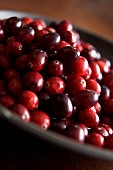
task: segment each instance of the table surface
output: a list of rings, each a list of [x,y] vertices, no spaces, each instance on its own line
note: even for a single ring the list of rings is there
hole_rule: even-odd
[[[7,133],[10,128],[6,128],[2,138],[2,142],[0,142],[1,153],[0,156],[0,169],[3,170],[46,170],[44,169],[51,170],[59,170],[63,169],[68,170],[111,170],[113,169],[113,163],[111,162],[93,159],[94,158],[90,158],[57,148],[46,143],[40,142],[35,143],[35,144],[27,142],[30,139],[24,133],[24,138],[22,138],[21,133],[15,133],[13,132],[8,135]],[[0,10],[12,10],[30,12],[62,20],[62,19],[66,19],[70,21],[77,26],[100,35],[109,40],[113,42],[113,0],[87,0],[83,1],[77,0],[55,0],[57,1],[51,0],[21,0],[17,1],[11,0],[10,1],[4,0],[0,0]],[[4,130],[4,126],[0,129]],[[13,138],[10,141],[9,138]],[[15,146],[13,145],[15,142]],[[42,147],[39,146],[42,145]]]

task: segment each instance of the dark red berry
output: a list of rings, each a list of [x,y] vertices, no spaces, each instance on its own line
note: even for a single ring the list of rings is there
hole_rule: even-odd
[[[22,91],[19,95],[18,99],[19,103],[23,104],[28,110],[33,110],[38,107],[38,101],[39,103],[38,98],[38,97],[34,92],[25,90],[26,91]]]
[[[84,56],[88,61],[92,61],[96,59],[97,57],[97,53],[95,49],[93,48],[84,48],[81,52],[81,56]]]
[[[35,110],[31,112],[31,121],[35,123],[41,127],[41,128],[45,130],[49,128],[50,124],[50,119],[48,115],[44,112],[40,110]]]
[[[109,88],[103,85],[102,87],[101,85],[101,93],[99,97],[99,99],[101,102],[110,98],[110,92]]]
[[[104,137],[110,136],[109,135],[109,134],[107,130],[106,129],[106,128],[99,126],[95,127],[92,131],[95,133],[97,133],[103,136]]]
[[[4,76],[6,81],[10,81],[15,78],[19,78],[20,76],[19,72],[15,69],[13,68],[9,69],[8,69],[4,71]]]
[[[72,31],[73,27],[71,23],[71,22],[64,20],[60,22],[57,29],[59,33],[61,33],[67,31]]]
[[[102,105],[102,111],[108,115],[112,115],[113,113],[113,99],[108,99],[104,101]]]
[[[47,62],[48,58],[48,56],[46,52],[40,49],[39,49],[32,51],[28,56],[26,63],[28,69],[32,70],[33,71],[39,71],[43,70],[43,69],[45,66]]]
[[[99,76],[101,72],[100,73],[100,68],[98,64],[94,61],[94,62],[89,63],[89,65],[91,69],[92,73],[91,72],[91,77],[90,78],[94,79],[98,79]]]
[[[86,82],[86,88],[92,90],[94,90],[99,96],[101,92],[101,87],[97,81],[93,79],[88,79]]]
[[[0,29],[0,43],[3,43],[5,39],[5,32],[3,28],[1,26]]]
[[[56,60],[53,60],[49,62],[47,68],[48,73],[53,76],[60,76],[63,72],[63,65],[60,61]]]
[[[103,147],[104,145],[104,137],[101,135],[97,133],[93,133],[89,135],[86,139],[86,143],[93,145],[97,147]]]
[[[76,125],[80,126],[84,131],[85,136],[88,136],[88,130],[85,124],[80,123],[76,123]]]
[[[5,69],[9,68],[11,64],[10,65],[10,61],[7,55],[0,55],[0,68]]]
[[[1,104],[6,107],[8,108],[12,107],[15,103],[15,101],[13,97],[8,95],[3,95],[1,96],[0,97],[0,104]]]
[[[11,79],[8,83],[8,89],[11,94],[16,95],[17,95],[22,91],[23,87],[22,80],[21,79],[13,78],[15,79]]]
[[[29,72],[26,74],[25,75],[23,79],[23,84],[25,88],[34,92],[37,92],[41,90],[43,86],[44,82],[44,80],[41,74],[37,72]]]
[[[71,46],[70,45],[69,43],[62,40],[61,40],[58,45],[57,45],[55,49],[57,50],[55,51],[57,51],[62,48],[67,46]]]
[[[16,104],[10,109],[16,113],[14,114],[17,114],[20,118],[21,116],[21,120],[22,118],[25,122],[29,122],[30,121],[30,117],[31,117],[29,112],[25,106],[21,104]]]
[[[22,26],[28,25],[29,24],[34,21],[33,20],[33,19],[29,17],[23,17],[21,18],[22,24]]]
[[[67,136],[68,136],[73,139],[82,144],[84,143],[85,137],[84,131],[79,125],[71,124],[73,125],[68,126],[66,130],[66,132]]]
[[[20,71],[24,71],[26,67],[26,65],[27,55],[20,55],[16,60],[16,69]]]
[[[102,73],[109,73],[110,69],[106,63],[107,62],[105,62],[101,60],[97,60],[96,62],[99,66]]]
[[[40,30],[44,30],[42,29],[46,28],[46,24],[44,20],[40,19],[36,19],[38,20],[35,20],[31,22],[30,22],[29,26],[33,28],[35,31]]]
[[[63,80],[61,78],[57,77],[51,77],[47,79],[45,83],[45,89],[47,93],[51,95],[58,94],[62,94],[64,92],[65,88],[65,84]]]

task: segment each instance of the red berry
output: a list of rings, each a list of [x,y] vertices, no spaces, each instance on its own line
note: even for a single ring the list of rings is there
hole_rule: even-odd
[[[23,87],[22,80],[21,79],[13,78],[15,79],[11,79],[8,84],[8,89],[11,94],[16,95],[17,95],[22,91]]]
[[[27,57],[27,55],[23,54],[25,55],[20,55],[16,60],[16,69],[20,71],[24,71],[25,69]]]
[[[102,73],[108,73],[110,70],[108,66],[105,62],[101,60],[97,60],[96,62],[99,66]]]
[[[46,28],[46,24],[44,20],[38,19],[33,21],[28,25],[31,27],[36,31],[39,30],[44,30],[42,29]]]
[[[97,81],[93,79],[88,79],[86,82],[86,88],[92,90],[94,90],[99,96],[101,92],[101,87]]]
[[[21,17],[22,25],[23,26],[24,26],[29,24],[34,21],[33,20],[33,19],[29,17],[23,17],[22,19]]]
[[[47,68],[48,73],[53,76],[60,76],[63,72],[63,65],[60,61],[56,60],[53,60],[49,62]]]
[[[63,80],[61,78],[57,77],[51,77],[47,79],[45,83],[45,89],[47,92],[48,93],[51,95],[58,94],[62,94],[64,92],[65,88],[65,84]]]
[[[99,114],[101,110],[101,105],[97,102],[94,106],[95,110],[96,108],[96,113]]]
[[[98,64],[96,62],[93,62],[89,63],[89,65],[92,71],[91,76],[90,78],[95,79],[97,79],[99,76],[101,72],[100,73],[100,68]]]
[[[15,101],[13,97],[8,95],[3,95],[1,96],[0,97],[0,104],[1,104],[6,107],[8,108],[12,107],[15,103]]]
[[[4,71],[4,76],[6,81],[10,81],[15,78],[19,78],[20,76],[19,72],[15,69],[13,68],[9,69],[8,69]]]
[[[113,113],[113,99],[108,99],[104,101],[102,105],[102,111],[108,115],[112,115]]]
[[[26,107],[21,104],[16,104],[10,109],[16,113],[14,114],[17,114],[20,118],[21,116],[21,120],[22,118],[25,122],[29,122],[30,121],[30,117],[31,117],[29,112]]]
[[[64,20],[60,22],[58,26],[58,32],[61,33],[65,31],[72,31],[73,27],[71,23],[68,21]]]
[[[69,43],[62,40],[61,40],[58,45],[57,45],[55,49],[57,50],[55,51],[57,51],[62,48],[67,46],[71,46],[70,45]]]
[[[23,104],[28,110],[33,110],[38,107],[38,97],[35,93],[31,91],[25,91],[27,90],[23,91],[22,91],[19,95],[18,99],[19,103]]]
[[[109,134],[109,135],[113,134],[113,130],[110,126],[106,124],[101,123],[99,124],[100,126],[105,128]]]
[[[93,48],[84,48],[81,52],[81,56],[85,57],[88,61],[92,61],[96,59],[97,55],[97,53],[95,49]]]
[[[9,56],[4,55],[0,55],[0,68],[5,69],[9,68],[10,66],[10,61],[8,57]]]
[[[23,79],[23,84],[25,88],[34,92],[37,92],[41,90],[43,86],[44,82],[44,80],[42,76],[42,75],[37,72],[29,72],[26,74],[25,75]]]
[[[95,133],[97,133],[103,136],[104,137],[110,136],[109,135],[109,134],[107,130],[106,129],[106,128],[99,126],[95,127],[92,131]]]
[[[84,131],[85,136],[88,136],[88,130],[85,124],[80,123],[76,123],[76,125],[80,126]]]
[[[97,133],[93,133],[89,135],[86,139],[86,143],[93,145],[97,147],[103,147],[104,145],[104,137],[101,135]]]
[[[44,112],[40,110],[35,110],[31,112],[31,121],[35,123],[41,127],[41,128],[45,130],[49,128],[50,124],[50,119],[48,115]]]
[[[69,126],[68,126],[66,130],[67,133],[67,137],[68,136],[73,139],[82,144],[84,143],[85,137],[84,131],[79,125],[73,124]]]

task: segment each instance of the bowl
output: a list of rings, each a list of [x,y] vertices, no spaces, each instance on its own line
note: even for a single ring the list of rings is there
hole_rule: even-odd
[[[13,114],[7,109],[0,105],[0,115],[2,118],[4,120],[15,127],[17,127],[23,131],[24,131],[29,134],[29,139],[31,135],[35,137],[36,139],[40,139],[44,141],[45,143],[48,142],[51,144],[65,149],[71,151],[86,155],[91,157],[100,158],[106,160],[112,160],[113,162],[113,151],[105,149],[102,149],[89,145],[86,144],[82,145],[73,140],[66,137],[55,132],[49,130],[45,131],[36,125],[32,123],[26,123],[17,116]],[[111,42],[102,38],[97,35],[88,32],[78,28],[75,26],[74,26],[80,35],[82,40],[92,43],[100,51],[103,56],[107,56],[110,59],[112,59],[113,51],[113,42]],[[48,23],[53,20],[54,19],[52,19],[38,15],[28,13],[12,11],[7,11],[1,10],[0,13],[0,17],[1,19],[6,18],[13,16],[24,17],[31,17],[35,19],[36,18],[41,18],[43,19]]]

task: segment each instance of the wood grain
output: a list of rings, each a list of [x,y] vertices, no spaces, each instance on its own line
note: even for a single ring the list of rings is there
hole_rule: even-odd
[[[2,125],[2,129],[0,128],[3,133],[2,135],[1,133],[0,150],[1,150],[0,155],[0,170],[113,170],[113,163],[106,161],[98,160],[74,153],[61,149],[46,143],[40,142],[35,139],[29,142],[29,136],[23,135],[19,132],[15,131],[14,133],[6,124]],[[11,1],[4,0],[0,0],[0,9],[4,9],[30,12],[42,15],[51,17],[57,19],[65,19],[69,20],[77,26],[96,33],[112,41],[113,41],[113,0],[87,0],[83,1],[77,0],[55,0],[57,1],[51,0],[10,0]],[[31,142],[35,140],[35,144]]]

